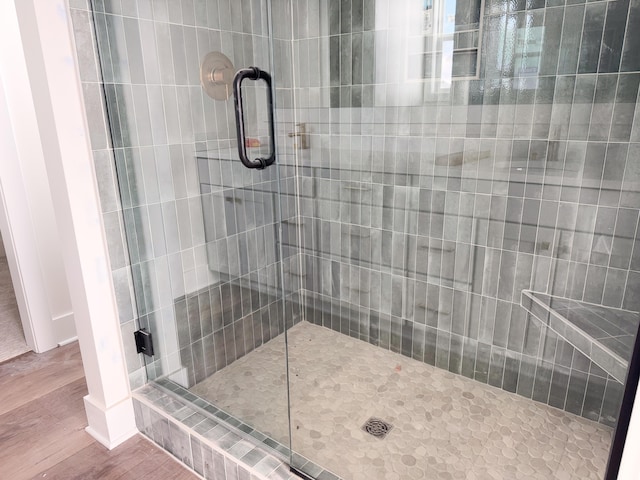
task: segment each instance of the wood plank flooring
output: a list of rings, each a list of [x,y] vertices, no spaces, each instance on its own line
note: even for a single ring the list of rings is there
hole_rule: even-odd
[[[69,385],[78,380],[84,380],[84,375],[80,353],[77,343],[52,350],[43,354],[38,355],[31,352],[0,364],[0,415],[15,409],[38,398],[53,392],[58,389]]]
[[[82,399],[87,393],[78,345],[75,343],[40,355],[31,352],[0,364],[0,478],[13,480],[32,479],[110,479],[129,480],[174,479],[183,480],[200,478],[179,464],[169,455],[140,435],[133,438],[110,452],[85,432],[86,418]]]

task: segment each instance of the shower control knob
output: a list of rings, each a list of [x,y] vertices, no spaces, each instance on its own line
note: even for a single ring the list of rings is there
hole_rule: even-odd
[[[217,100],[226,100],[232,95],[232,85],[235,73],[235,69],[230,59],[220,52],[210,52],[205,57],[202,62],[200,70],[200,78],[202,87],[207,95]]]

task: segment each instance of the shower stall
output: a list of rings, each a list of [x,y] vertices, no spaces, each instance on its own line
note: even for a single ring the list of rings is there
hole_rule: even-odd
[[[141,430],[206,478],[237,478],[226,466],[232,457],[251,478],[288,478],[289,470],[313,479],[528,478],[604,478],[640,318],[640,107],[640,29],[640,4],[627,0],[92,0],[90,9],[72,8],[80,59],[95,40],[99,61],[93,78],[83,77],[90,120],[104,101],[109,139],[106,145],[93,138],[99,174],[116,177],[117,197],[100,180],[106,227],[132,386],[140,387],[136,412]],[[170,410],[169,422],[143,409],[155,402]],[[81,21],[89,21],[96,38],[79,34]],[[144,345],[147,355],[135,353],[134,329]],[[171,436],[181,425],[189,432],[184,442]]]

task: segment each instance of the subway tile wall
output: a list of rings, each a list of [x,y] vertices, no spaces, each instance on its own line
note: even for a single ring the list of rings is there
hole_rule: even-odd
[[[454,82],[448,92],[414,92],[403,106],[400,83],[353,81],[353,64],[371,69],[369,78],[382,78],[389,27],[370,30],[378,12],[395,13],[386,1],[357,3],[302,1],[294,3],[295,22],[277,22],[274,44],[280,144],[286,155],[293,142],[285,136],[300,121],[308,124],[312,149],[297,152],[298,168],[287,156],[283,163],[285,282],[290,298],[286,318],[298,319],[297,280],[303,277],[307,319],[482,381],[612,425],[622,386],[550,332],[536,331],[536,324],[518,306],[520,289],[527,288],[616,307],[639,310],[632,290],[638,283],[637,243],[638,197],[637,140],[638,34],[623,27],[639,15],[636,6],[623,1],[582,4],[486,2],[480,79]],[[74,29],[129,371],[134,386],[144,383],[144,368],[131,339],[138,310],[141,326],[152,325],[174,344],[161,346],[167,362],[150,365],[154,376],[176,364],[187,366],[185,383],[193,383],[276,333],[273,318],[280,314],[263,285],[273,285],[275,262],[266,271],[253,264],[244,274],[239,259],[234,276],[224,269],[211,279],[211,255],[277,233],[272,225],[213,239],[204,220],[196,151],[208,154],[233,147],[233,120],[228,108],[219,108],[202,95],[194,69],[199,59],[188,46],[195,36],[199,55],[212,45],[233,49],[233,62],[264,60],[265,23],[232,5],[197,2],[96,2],[99,39],[109,42],[110,58],[103,58],[107,101],[118,108],[113,116],[115,160],[120,176],[123,202],[119,197],[87,1],[71,1]],[[546,27],[537,83],[514,75],[515,60],[500,47],[525,25]],[[343,85],[332,84],[330,41],[345,46],[339,67],[352,70]],[[223,289],[237,293],[220,329],[209,315]],[[229,183],[228,196],[235,201],[275,180],[268,176],[263,182]],[[152,218],[180,226],[154,235]],[[375,41],[356,42],[362,11],[362,31],[375,33]],[[330,12],[351,15],[351,24],[341,15],[339,33],[329,31],[335,20]],[[285,2],[274,2],[275,18],[289,16]],[[598,46],[582,32],[602,32]],[[295,191],[303,192],[299,217],[296,212]],[[136,236],[125,241],[124,226]],[[233,170],[231,178],[243,178],[244,172]],[[228,26],[220,14],[229,9]],[[162,52],[155,63],[152,51]]]
[[[527,289],[633,311],[639,311],[640,247],[638,239],[640,127],[638,101],[640,36],[629,26],[640,14],[640,6],[632,2],[485,2],[479,78],[453,81],[449,86],[430,81],[417,87],[405,81],[402,68],[387,72],[390,63],[402,66],[409,54],[410,42],[403,35],[411,2],[344,0],[295,2],[293,40],[295,96],[298,108],[281,114],[284,121],[305,123],[310,134],[310,151],[298,151],[305,308],[307,319],[454,372],[613,425],[623,386],[561,339],[527,316],[520,306],[520,291]],[[542,40],[533,77],[524,70],[518,38],[535,43],[537,34]],[[340,45],[340,56],[336,59],[334,44]]]
[[[268,32],[265,0],[240,2],[217,1],[93,1],[94,25],[89,1],[76,0],[70,3],[79,63],[123,337],[132,387],[141,386],[147,379],[167,374],[187,388],[283,331],[282,311],[286,309],[289,325],[300,318],[299,284],[281,283],[279,272],[281,242],[288,281],[299,262],[285,235],[280,242],[278,224],[281,215],[276,203],[280,176],[283,194],[282,220],[296,219],[294,158],[284,151],[276,168],[249,171],[229,158],[236,158],[235,123],[232,99],[222,102],[208,98],[200,85],[200,61],[210,51],[223,51],[237,67],[253,65],[269,70]],[[245,87],[247,130],[258,138],[266,136],[266,120],[260,88]],[[155,356],[144,369],[144,359],[134,351],[133,332],[138,328],[150,328],[155,335]],[[291,40],[290,26],[284,23],[274,29],[274,49],[278,65],[290,64]],[[290,67],[279,70],[278,105],[291,105]],[[274,14],[288,9],[286,0],[273,2]],[[287,296],[284,306],[279,298],[284,286]]]

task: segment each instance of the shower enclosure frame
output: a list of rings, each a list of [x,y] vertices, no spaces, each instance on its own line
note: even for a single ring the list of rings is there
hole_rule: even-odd
[[[604,480],[616,480],[620,470],[627,437],[632,416],[634,403],[637,395],[638,387],[640,383],[640,334],[636,334],[632,356],[629,364],[622,402],[620,410],[617,424],[614,431],[613,439],[609,454],[606,472]],[[632,454],[628,451],[626,455],[630,456]],[[639,412],[635,412],[637,417]]]
[[[640,378],[640,342],[636,335],[633,355],[630,363],[624,390],[624,396],[618,423],[615,430],[614,441],[610,453],[606,476],[607,480],[615,478],[620,467],[621,458],[630,418],[639,378]],[[109,124],[109,129],[111,132],[111,124]],[[282,216],[279,221],[282,222]],[[282,257],[279,261],[282,262]]]

